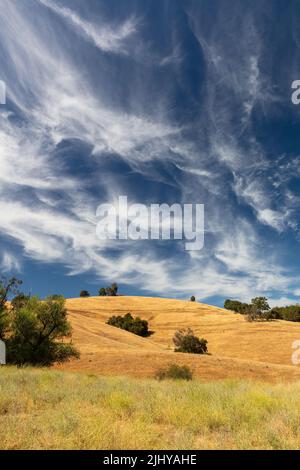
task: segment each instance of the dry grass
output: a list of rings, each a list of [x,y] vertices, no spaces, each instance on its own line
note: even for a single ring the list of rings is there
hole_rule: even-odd
[[[51,370],[18,369],[2,367],[0,371],[0,449],[7,449],[221,449],[298,449],[300,445],[300,383],[287,385],[272,385],[230,380],[211,383],[191,382],[159,382],[149,379],[136,379],[104,377],[83,374],[67,373]]]
[[[292,342],[300,337],[300,323],[280,321],[265,323],[248,323],[242,316],[219,308],[193,302],[155,298],[133,297],[106,298],[67,299],[67,306],[74,331],[74,342],[81,352],[81,359],[63,366],[64,369],[110,375],[126,375],[143,378],[152,377],[157,369],[175,361],[179,364],[190,366],[196,376],[204,380],[217,380],[227,378],[255,379],[271,382],[300,380],[300,368],[291,365]],[[191,327],[198,335],[207,339],[210,356],[201,356],[173,353],[172,337],[177,329]],[[145,339],[105,324],[108,317],[117,314],[124,314],[130,311],[134,316],[138,315],[149,321],[150,329],[155,331],[155,335]]]

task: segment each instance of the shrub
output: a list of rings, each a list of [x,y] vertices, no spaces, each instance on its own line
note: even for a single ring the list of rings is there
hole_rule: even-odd
[[[234,312],[242,314],[246,314],[248,312],[249,308],[249,304],[240,302],[240,301],[228,299],[224,301],[224,308],[228,310],[234,311]]]
[[[191,329],[185,330],[180,330],[176,332],[174,336],[173,341],[175,345],[175,352],[191,353],[198,354],[203,354],[207,353],[207,340],[203,339],[204,338],[200,339],[195,335]]]
[[[163,380],[169,379],[176,380],[192,380],[193,376],[192,372],[188,366],[180,366],[176,364],[171,364],[165,369],[159,369],[155,374],[155,378],[160,381]]]
[[[79,354],[72,344],[63,342],[64,338],[71,338],[71,327],[67,319],[67,312],[65,308],[65,300],[61,297],[55,300],[48,298],[41,302],[37,297],[31,297],[25,305],[18,306],[12,310],[10,314],[9,333],[6,339],[7,353],[7,357],[8,363],[19,365],[29,364],[34,365],[49,366],[56,362],[64,362],[73,357],[78,358]]]
[[[195,302],[196,299],[195,296],[191,296],[190,301]]]
[[[106,289],[104,288],[100,288],[99,291],[99,296],[106,296],[107,294]]]
[[[135,334],[139,336],[146,337],[150,335],[148,327],[148,322],[139,318],[140,317],[133,318],[132,313],[128,313],[122,317],[122,316],[111,316],[107,322],[108,325],[116,327],[127,331]]]
[[[86,290],[82,290],[80,293],[80,297],[89,297],[90,295],[90,293]]]

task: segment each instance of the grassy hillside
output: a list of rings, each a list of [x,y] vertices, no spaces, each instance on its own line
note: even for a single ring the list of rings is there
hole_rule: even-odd
[[[172,362],[189,365],[197,376],[206,380],[212,380],[228,378],[252,378],[271,382],[300,380],[300,367],[291,365],[292,342],[300,337],[300,323],[277,321],[265,323],[248,323],[243,316],[219,308],[193,302],[155,298],[131,297],[101,297],[74,299],[67,300],[69,315],[74,331],[73,336],[75,345],[81,350],[81,359],[64,365],[64,369],[110,375],[127,375],[144,378],[152,377],[157,369]],[[175,330],[190,327],[200,336],[208,339],[209,356],[202,356],[174,353],[172,340]],[[126,314],[128,311],[149,321],[150,329],[156,332],[149,338],[142,338],[105,324],[110,315]]]
[[[112,378],[45,370],[0,368],[0,415],[1,419],[0,434],[0,449],[220,449],[297,449],[300,445],[300,383],[287,385],[265,385],[239,381],[221,381],[213,383],[189,382],[159,382],[149,379]]]

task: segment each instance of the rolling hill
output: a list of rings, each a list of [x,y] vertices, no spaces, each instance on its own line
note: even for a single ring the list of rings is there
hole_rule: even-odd
[[[107,375],[126,375],[134,377],[152,377],[157,369],[174,362],[190,366],[196,376],[206,381],[228,378],[247,378],[272,382],[280,382],[300,380],[300,368],[291,364],[292,342],[300,338],[300,324],[283,321],[248,323],[243,316],[223,309],[194,302],[156,298],[118,296],[120,297],[93,297],[67,300],[67,307],[73,330],[73,341],[81,353],[81,359],[56,367],[60,369]],[[202,356],[189,354],[173,353],[172,337],[177,329],[191,327],[197,335],[208,340],[209,355]],[[106,324],[107,319],[112,315],[122,315],[128,312],[147,320],[150,328],[155,332],[150,338],[142,338]]]

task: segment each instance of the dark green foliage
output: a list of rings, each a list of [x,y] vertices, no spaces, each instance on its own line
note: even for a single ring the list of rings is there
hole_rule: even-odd
[[[186,330],[180,330],[175,333],[173,340],[175,347],[175,352],[189,353],[198,354],[203,354],[207,353],[207,340],[203,339],[204,338],[200,339],[195,335],[191,329]]]
[[[195,302],[196,299],[195,296],[191,296],[190,301]]]
[[[8,299],[9,295],[14,294],[14,295],[18,295],[19,294],[18,289],[19,287],[22,283],[22,281],[14,277],[9,279],[3,278],[0,281],[0,310],[1,310],[6,307],[6,303]]]
[[[30,299],[30,296],[23,293],[19,294],[20,295],[15,296],[11,302],[11,305],[12,309],[19,309],[23,307],[27,304]]]
[[[9,318],[7,306],[8,297],[13,294],[14,295],[18,295],[18,288],[23,282],[14,277],[9,279],[3,278],[0,281],[0,339],[3,340],[5,339],[9,326]]]
[[[293,305],[282,307],[274,307],[270,312],[273,316],[273,318],[278,319],[280,319],[288,321],[299,322],[300,320],[300,305],[295,304],[297,305]]]
[[[122,317],[123,316],[114,316],[110,317],[106,324],[122,329],[143,337],[147,337],[151,334],[148,328],[148,322],[139,318],[139,317],[134,318],[130,313],[128,313]]]
[[[268,321],[272,319],[272,315],[270,314],[270,310],[271,310],[266,297],[256,297],[252,299],[247,313],[247,317],[248,321]]]
[[[37,298],[31,298],[23,294],[18,294],[18,288],[22,282],[14,278],[8,280],[2,279],[0,282],[0,339],[4,340],[6,344],[7,356],[7,362],[12,364],[21,365],[29,364],[32,365],[50,365],[56,362],[62,362],[72,357],[78,357],[79,355],[75,348],[71,344],[63,343],[63,339],[71,336],[71,329],[66,317],[65,301],[63,297],[49,298],[42,302]],[[13,294],[15,295],[10,307],[7,306],[8,297]]]
[[[51,295],[47,296],[47,299],[52,300],[60,300],[60,299],[64,300],[64,296],[62,295],[56,294]]]
[[[244,303],[236,300],[227,299],[224,304],[224,308],[247,316],[247,321],[255,321],[262,320],[267,321],[273,319],[266,297],[257,297],[252,299],[251,304]]]
[[[13,309],[9,316],[9,334],[6,340],[7,352],[7,359],[8,363],[19,365],[29,364],[34,365],[50,366],[55,362],[63,362],[72,357],[78,358],[79,354],[72,344],[63,342],[63,339],[71,337],[71,328],[67,318],[67,312],[65,308],[65,299],[61,297],[55,299],[47,297],[44,302],[35,297],[29,299],[25,305]]]
[[[248,312],[249,308],[249,304],[240,302],[240,301],[228,299],[224,301],[224,308],[241,314],[245,314]]]
[[[0,311],[0,340],[4,340],[5,339],[5,335],[7,331],[8,327],[8,312],[6,307],[4,306]]]
[[[237,313],[241,313],[247,315],[247,321],[259,321],[282,320],[297,322],[300,322],[300,304],[293,305],[289,305],[285,307],[274,307],[271,310],[266,297],[255,297],[251,300],[251,304],[242,303],[237,300],[231,300],[229,299],[225,300],[224,307],[225,308],[232,311]]]
[[[180,366],[176,364],[171,364],[165,369],[160,369],[156,372],[155,377],[159,381],[168,379],[177,380],[192,380],[193,376],[192,372],[188,366]]]
[[[260,313],[270,310],[270,305],[269,307],[268,301],[266,297],[256,297],[251,300],[251,306],[253,306],[259,314]]]
[[[100,296],[117,296],[118,290],[118,285],[115,283],[114,283],[110,286],[105,288],[103,287],[98,290]]]
[[[90,293],[86,290],[82,290],[80,293],[80,297],[89,297],[90,295]]]
[[[227,299],[224,304],[224,308],[239,313],[247,315],[247,321],[267,321],[279,319],[296,322],[300,322],[300,306],[299,304],[282,307],[274,307],[271,310],[266,297],[256,297],[252,299],[251,304],[244,303],[234,300]]]
[[[112,296],[117,296],[118,290],[118,285],[115,283],[113,283],[110,288],[110,292]]]

